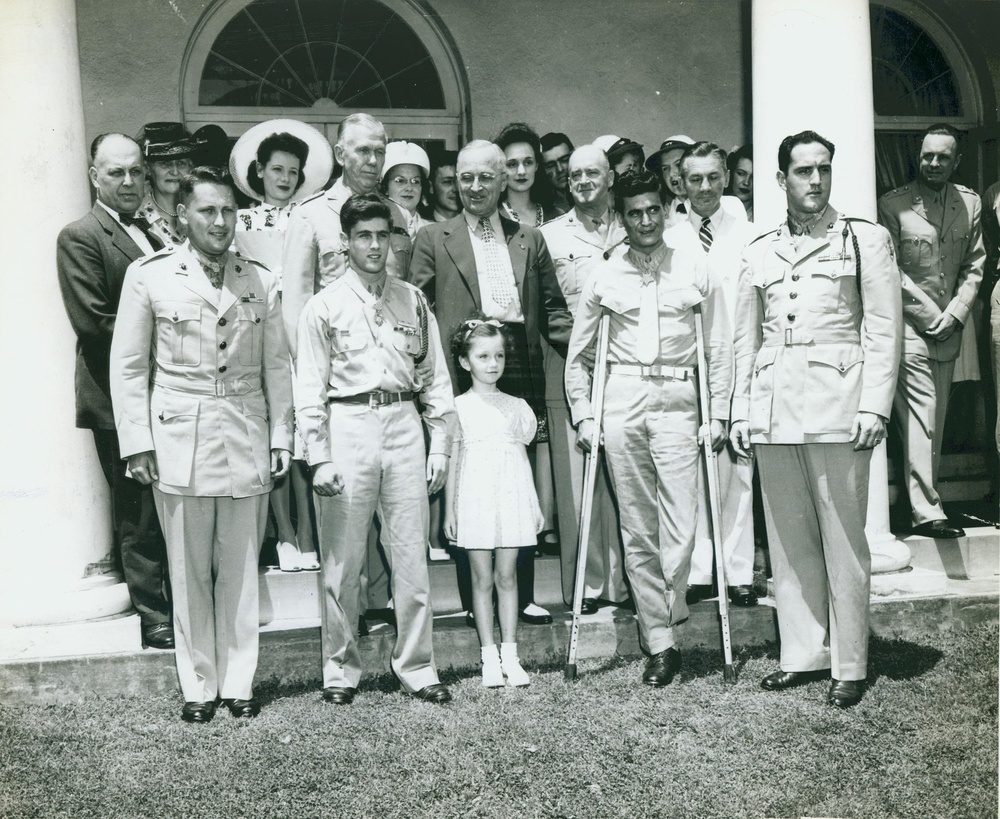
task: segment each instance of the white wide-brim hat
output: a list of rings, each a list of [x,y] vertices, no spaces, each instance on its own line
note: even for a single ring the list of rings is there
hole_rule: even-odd
[[[621,138],[617,135],[612,134],[608,134],[597,137],[592,144],[597,147],[602,151],[606,153],[611,146],[618,142]]]
[[[427,153],[419,145],[405,141],[397,141],[386,144],[385,159],[380,177],[380,181],[384,179],[391,169],[396,166],[406,164],[411,164],[423,169],[426,175],[430,176],[430,163]]]
[[[256,160],[258,149],[262,141],[273,134],[287,133],[303,141],[308,147],[308,154],[305,164],[300,170],[305,180],[292,197],[292,201],[299,201],[323,189],[331,174],[333,167],[333,149],[323,133],[311,125],[292,119],[272,119],[253,126],[240,137],[232,149],[229,165],[230,173],[237,187],[246,195],[255,200],[261,200],[262,196],[250,186],[247,176],[252,165]]]

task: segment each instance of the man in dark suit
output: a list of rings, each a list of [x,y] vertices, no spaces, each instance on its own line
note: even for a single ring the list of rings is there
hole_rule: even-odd
[[[161,248],[160,241],[144,232],[148,225],[132,218],[143,198],[144,169],[141,150],[133,139],[121,134],[103,134],[95,139],[91,149],[90,178],[98,197],[90,213],[65,227],[57,239],[57,270],[65,307],[77,337],[76,381],[76,426],[93,431],[99,459],[110,488],[115,537],[129,594],[141,620],[143,645],[166,650],[175,647],[167,590],[166,553],[150,489],[127,477],[119,450],[109,386],[109,353],[126,268],[135,260]]]
[[[508,324],[515,342],[500,389],[525,399],[539,415],[544,413],[544,374],[540,342],[542,336],[562,355],[566,354],[572,321],[541,231],[503,218],[498,211],[499,198],[507,183],[504,152],[493,143],[475,139],[459,152],[456,169],[463,212],[450,220],[423,227],[416,236],[408,279],[424,291],[434,310],[440,330],[446,338],[460,322],[479,312]],[[518,575],[521,619],[529,624],[551,623],[551,615],[533,604],[533,569],[528,554]],[[462,391],[465,382],[451,356],[447,361],[456,392]]]

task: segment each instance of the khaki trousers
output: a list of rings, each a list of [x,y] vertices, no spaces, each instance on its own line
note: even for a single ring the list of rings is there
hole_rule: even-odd
[[[751,585],[753,581],[754,539],[752,478],[754,465],[752,460],[738,457],[729,445],[717,455],[721,501],[720,517],[723,554],[727,586]],[[711,532],[708,488],[705,482],[705,468],[698,469],[698,516],[696,540],[692,557],[689,583],[707,585],[712,583],[714,556],[714,550]]]
[[[245,498],[184,496],[165,493],[154,487],[153,496],[165,539],[174,605],[175,659],[182,693],[186,702],[208,702],[220,698],[250,699],[259,652],[259,607],[258,558],[265,528],[268,505],[268,493]]]
[[[836,680],[863,680],[867,673],[871,557],[865,532],[871,450],[855,452],[851,442],[793,445],[754,445],[759,468],[774,584],[780,640],[780,669],[786,671],[830,670]]]
[[[426,555],[429,516],[426,477],[426,452],[420,417],[412,401],[370,409],[365,405],[332,402],[329,406],[329,435],[335,464],[344,479],[344,492],[332,497],[315,496],[324,588],[322,611],[323,687],[357,687],[361,676],[361,660],[357,640],[357,625],[361,602],[361,573],[368,554],[369,533],[374,514],[379,517],[381,542],[391,569],[391,589],[398,632],[391,658],[391,667],[406,691],[413,692],[439,681],[433,658],[431,605]]]
[[[612,374],[607,383],[604,423],[606,454],[619,504],[625,562],[638,617],[641,648],[652,655],[676,645],[674,627],[688,616],[685,594],[694,542],[697,512],[697,401],[695,381],[636,377]]]

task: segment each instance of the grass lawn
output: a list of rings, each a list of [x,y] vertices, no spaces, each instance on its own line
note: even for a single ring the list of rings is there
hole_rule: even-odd
[[[256,720],[236,720],[223,710],[205,727],[180,722],[180,697],[102,699],[62,706],[0,706],[0,817],[296,817],[683,817],[687,819],[753,817],[917,817],[991,819],[997,816],[997,751],[998,629],[985,627],[934,645],[872,640],[869,691],[860,705],[844,712],[825,705],[826,682],[777,694],[758,689],[759,679],[776,668],[774,645],[738,654],[739,683],[724,687],[718,652],[687,650],[681,678],[664,690],[640,686],[641,660],[584,661],[577,682],[565,684],[559,664],[534,669],[530,689],[484,690],[472,671],[445,674],[456,700],[446,708],[414,701],[399,694],[388,674],[366,683],[350,708],[323,704],[317,687],[258,686],[264,709]]]

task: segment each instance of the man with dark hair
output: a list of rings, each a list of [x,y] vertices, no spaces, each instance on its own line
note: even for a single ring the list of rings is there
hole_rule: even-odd
[[[865,529],[871,449],[884,439],[895,384],[902,330],[899,288],[891,240],[884,229],[866,220],[842,216],[830,206],[833,144],[810,130],[786,138],[781,144],[777,181],[786,194],[788,214],[782,226],[755,239],[743,252],[735,335],[736,377],[732,408],[732,442],[740,455],[756,454],[767,525],[781,645],[780,670],[761,680],[764,690],[779,691],[832,675],[828,703],[847,708],[861,700],[867,665],[871,559]]]
[[[687,148],[696,143],[694,139],[682,134],[669,137],[661,143],[660,148],[646,159],[645,167],[661,178],[665,189],[665,202],[669,207],[664,220],[667,227],[684,220],[683,202],[686,195],[680,173],[680,160]]]
[[[429,178],[430,187],[429,196],[431,203],[428,215],[429,221],[442,222],[455,217],[461,212],[461,205],[458,194],[456,171],[457,151],[441,150],[431,153],[431,172]]]
[[[129,136],[115,133],[99,135],[92,144],[89,174],[97,199],[89,214],[62,229],[57,240],[57,271],[64,304],[77,338],[76,373],[76,426],[92,430],[99,460],[109,486],[115,547],[133,606],[140,616],[143,645],[160,649],[174,648],[174,637],[167,588],[166,553],[150,490],[129,477],[121,460],[110,393],[109,356],[125,271],[133,261],[162,248],[161,241],[148,233],[149,223],[133,217],[143,198],[145,172],[140,146]]]
[[[902,284],[904,325],[903,351],[894,406],[903,442],[906,480],[914,533],[936,538],[958,538],[965,532],[947,520],[937,488],[943,434],[955,363],[962,346],[962,335],[983,277],[986,255],[982,235],[980,196],[968,188],[949,182],[961,159],[958,133],[947,124],[927,128],[919,152],[917,179],[882,196],[878,204],[879,221],[887,228],[895,245]]]
[[[710,276],[718,287],[730,326],[734,323],[736,298],[742,250],[753,235],[753,227],[745,218],[738,203],[739,213],[736,217],[722,206],[723,192],[728,181],[726,152],[713,142],[698,142],[686,149],[680,162],[680,172],[685,191],[685,218],[667,231],[667,242],[671,244],[687,243],[706,262]],[[727,589],[720,588],[719,593],[727,593],[734,605],[751,606],[758,602],[752,588],[754,551],[752,475],[754,464],[726,447],[717,458],[721,492],[719,513],[722,531],[715,534],[722,542]],[[706,489],[703,485],[699,493],[698,533],[692,561],[687,600],[689,604],[711,597],[714,552],[711,538]]]
[[[727,169],[730,175],[730,181],[727,193],[739,199],[743,204],[749,221],[753,223],[753,147],[750,143],[740,147],[729,154],[727,161]]]
[[[369,528],[377,510],[381,524],[381,541],[392,569],[391,579],[397,634],[390,665],[407,693],[434,703],[447,703],[452,696],[439,680],[433,659],[431,607],[425,549],[428,530],[428,495],[441,490],[446,480],[454,411],[451,385],[436,320],[420,290],[387,274],[385,267],[392,224],[389,209],[377,195],[350,196],[341,209],[342,240],[349,258],[346,272],[308,302],[300,321],[296,411],[313,477],[320,536],[324,590],[322,608],[323,698],[330,703],[349,705],[356,695],[362,669],[356,631],[360,604],[360,578]],[[429,437],[429,455],[426,451],[416,400],[420,401]]]
[[[706,430],[716,450],[725,444],[732,376],[731,337],[724,306],[702,260],[684,245],[675,248],[664,244],[664,210],[662,186],[656,175],[643,169],[625,174],[615,183],[615,208],[628,236],[629,249],[599,264],[588,278],[579,299],[567,358],[566,391],[581,448],[590,448],[595,424],[603,422],[606,455],[618,497],[626,566],[638,617],[641,648],[649,655],[641,681],[657,687],[669,684],[682,667],[674,627],[688,616],[685,594],[696,529],[699,419],[695,369],[697,362],[695,311],[700,310],[704,318],[708,389],[711,397],[711,418]],[[590,364],[603,314],[610,316],[608,355],[609,367],[603,419],[595,419],[592,406]]]
[[[568,167],[569,158],[574,149],[574,145],[568,136],[560,132],[549,132],[540,137],[543,170],[548,178],[554,194],[553,209],[560,215],[569,211],[573,206],[573,201],[569,190]]]
[[[175,607],[176,665],[185,703],[181,718],[190,722],[209,722],[220,697],[235,717],[253,717],[260,708],[252,693],[258,655],[258,563],[272,482],[288,470],[292,433],[291,376],[275,277],[264,267],[229,250],[235,234],[236,204],[231,180],[218,169],[204,166],[195,169],[180,182],[178,215],[188,238],[183,246],[161,252],[129,266],[111,349],[111,389],[121,450],[133,478],[152,487],[167,546]]]

